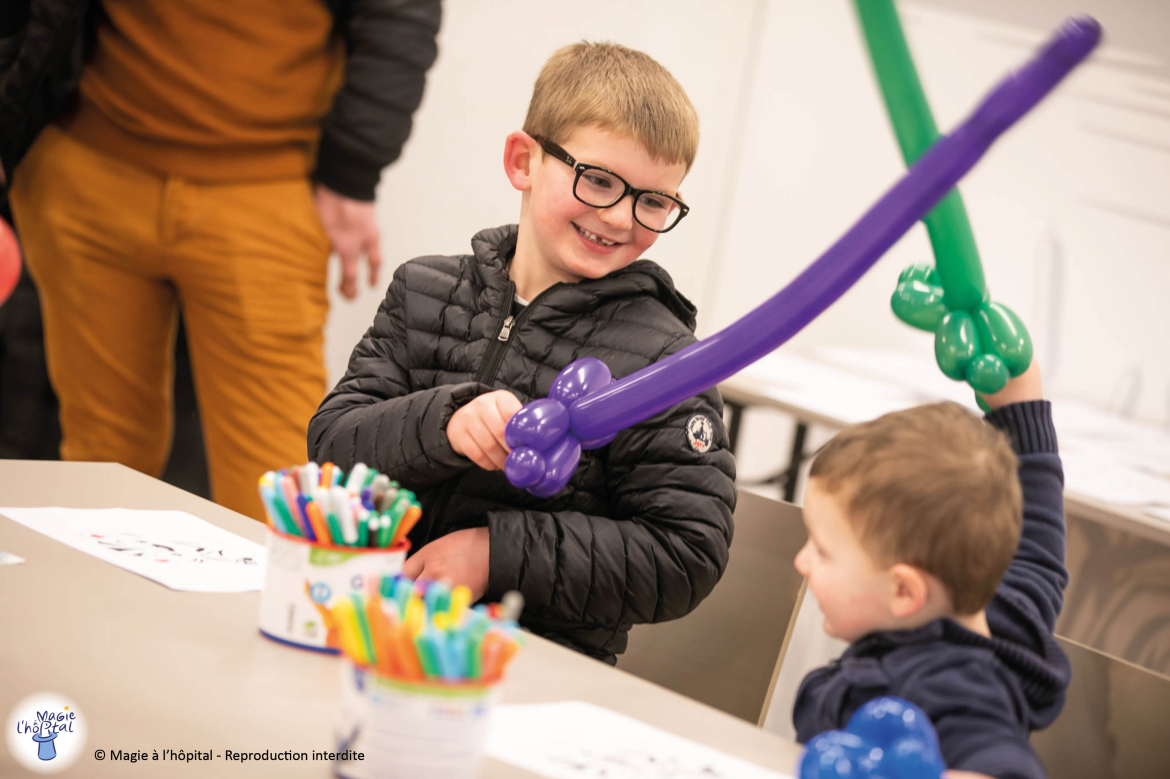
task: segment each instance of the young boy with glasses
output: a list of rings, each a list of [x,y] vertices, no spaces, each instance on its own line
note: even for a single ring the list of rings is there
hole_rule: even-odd
[[[665,270],[640,256],[688,213],[678,190],[697,153],[697,114],[677,81],[649,56],[614,44],[577,43],[555,52],[537,78],[524,129],[506,137],[504,171],[521,196],[520,224],[485,230],[474,236],[469,256],[417,258],[399,267],[369,331],[355,349],[344,377],[321,405],[309,426],[309,456],[348,467],[359,461],[377,468],[418,493],[425,515],[410,535],[414,553],[406,562],[406,575],[469,585],[476,598],[497,599],[513,588],[526,598],[520,623],[539,634],[611,664],[624,649],[632,624],[681,618],[711,592],[727,564],[736,492],[719,394],[712,388],[620,434],[606,447],[586,452],[568,487],[545,499],[510,486],[502,470],[507,453],[504,425],[523,403],[546,395],[553,380],[567,364],[586,355],[603,360],[618,379],[694,342],[695,307],[677,291]]]

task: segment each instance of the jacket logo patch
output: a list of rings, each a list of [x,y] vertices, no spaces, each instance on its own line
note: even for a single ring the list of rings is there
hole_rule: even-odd
[[[691,450],[701,454],[706,452],[713,446],[713,426],[710,420],[703,414],[695,414],[688,419],[686,425],[686,437]]]

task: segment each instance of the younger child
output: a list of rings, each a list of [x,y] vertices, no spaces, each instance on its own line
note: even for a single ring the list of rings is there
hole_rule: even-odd
[[[983,398],[993,410],[982,421],[958,405],[943,403],[893,413],[843,431],[821,450],[812,464],[803,510],[809,539],[794,561],[825,615],[825,631],[852,644],[838,660],[807,675],[799,690],[793,713],[798,739],[804,743],[822,731],[844,728],[853,712],[870,699],[891,694],[918,704],[934,722],[947,766],[995,777],[1043,778],[1046,772],[1027,741],[1030,731],[1050,725],[1061,710],[1070,676],[1069,662],[1052,636],[1065,588],[1062,471],[1049,403],[1044,400],[1036,364],[998,393]]]
[[[532,631],[612,664],[624,649],[631,624],[681,618],[708,596],[727,564],[736,495],[719,394],[711,389],[619,434],[608,446],[584,453],[569,486],[548,499],[511,487],[501,470],[507,455],[504,427],[523,402],[545,396],[559,371],[581,356],[601,359],[618,379],[694,342],[695,310],[660,266],[639,257],[689,210],[677,192],[697,153],[697,114],[677,81],[648,55],[611,44],[578,43],[555,52],[537,79],[524,128],[506,137],[504,171],[521,196],[519,224],[481,231],[472,240],[472,255],[417,258],[399,267],[369,331],[353,352],[346,374],[321,405],[309,426],[309,455],[347,467],[362,460],[417,492],[425,515],[409,536],[414,550],[403,571],[412,578],[447,579],[495,601],[512,588],[524,594],[521,623]]]

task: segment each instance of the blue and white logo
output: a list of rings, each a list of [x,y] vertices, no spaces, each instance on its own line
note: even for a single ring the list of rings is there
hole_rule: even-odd
[[[40,692],[24,698],[12,709],[7,722],[7,745],[16,762],[25,768],[37,773],[56,773],[73,765],[83,752],[86,738],[85,719],[72,701],[56,693]]]

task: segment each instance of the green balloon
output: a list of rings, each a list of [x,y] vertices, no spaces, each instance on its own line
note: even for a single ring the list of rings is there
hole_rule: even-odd
[[[917,263],[906,267],[899,275],[898,282],[911,281],[920,281],[931,286],[940,286],[941,284],[937,271],[933,266],[922,263]]]
[[[1008,370],[1003,361],[997,355],[986,353],[980,355],[968,364],[965,378],[969,385],[979,393],[986,394],[992,394],[1003,389],[1009,379]]]
[[[940,136],[912,59],[893,0],[854,0],[882,94],[906,165],[912,165]],[[971,310],[988,299],[982,267],[968,216],[958,190],[954,188],[924,219],[945,290],[948,309]]]
[[[985,349],[1001,358],[1012,378],[1022,374],[1032,362],[1033,353],[1031,341],[1023,324],[1015,313],[1005,306],[994,302],[985,304],[977,308],[974,313],[974,320]]]
[[[935,353],[938,366],[946,376],[955,380],[966,380],[968,366],[981,352],[978,332],[972,317],[964,311],[952,311],[945,315],[935,332]]]
[[[1008,375],[1017,376],[1030,366],[1033,351],[1025,326],[1013,312],[999,304],[991,303],[970,222],[958,189],[952,189],[924,219],[936,261],[934,271],[925,266],[913,266],[902,273],[890,302],[894,313],[903,321],[919,329],[936,331],[935,356],[945,375],[958,380],[966,379],[980,393],[1000,390]],[[940,137],[911,56],[893,0],[853,0],[885,105],[906,165],[916,162]],[[977,359],[985,349],[989,359]]]
[[[896,316],[908,325],[933,333],[947,312],[942,288],[930,285],[918,280],[899,282],[891,298],[891,307]]]

